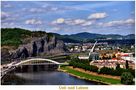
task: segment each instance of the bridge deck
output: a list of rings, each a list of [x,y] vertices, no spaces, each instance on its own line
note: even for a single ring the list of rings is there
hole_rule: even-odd
[[[52,64],[63,65],[68,65],[68,63],[60,63],[56,61],[48,59],[38,58],[32,58],[34,59],[30,59],[21,61],[18,62],[17,60],[17,62],[13,64],[9,64],[11,65],[7,67],[9,68],[1,70],[1,77],[0,78],[3,78],[4,76],[5,75],[9,72],[13,70],[18,66],[23,65],[47,65],[51,64],[54,65]],[[34,63],[28,63],[26,62],[31,62],[32,61],[33,62],[34,60]],[[48,62],[52,62],[50,63],[45,63],[46,61]],[[41,64],[40,62],[41,60]],[[45,62],[44,63],[44,61],[45,61]]]

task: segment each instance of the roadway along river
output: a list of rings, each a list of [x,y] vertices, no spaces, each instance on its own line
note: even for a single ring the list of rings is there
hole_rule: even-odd
[[[1,83],[3,84],[18,85],[95,85],[100,83],[98,83],[89,81],[80,79],[75,77],[63,72],[55,71],[42,71],[42,72],[26,73],[11,73],[5,77],[4,82],[5,83]]]

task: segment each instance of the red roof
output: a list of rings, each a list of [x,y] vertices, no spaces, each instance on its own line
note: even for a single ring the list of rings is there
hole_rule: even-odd
[[[118,60],[116,58],[112,58],[112,60]]]
[[[129,56],[129,54],[121,54],[121,56]]]

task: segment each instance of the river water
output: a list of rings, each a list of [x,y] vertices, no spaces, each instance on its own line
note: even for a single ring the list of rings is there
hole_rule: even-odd
[[[43,71],[41,72],[25,73],[12,73],[8,75],[8,80],[6,77],[6,81],[5,79],[4,84],[13,85],[92,85],[101,84],[99,83],[93,82],[77,78],[66,73],[58,71]]]

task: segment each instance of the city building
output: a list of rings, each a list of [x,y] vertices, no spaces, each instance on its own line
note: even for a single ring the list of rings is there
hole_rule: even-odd
[[[95,60],[99,60],[99,53],[95,52],[91,52],[89,58],[90,61]]]

